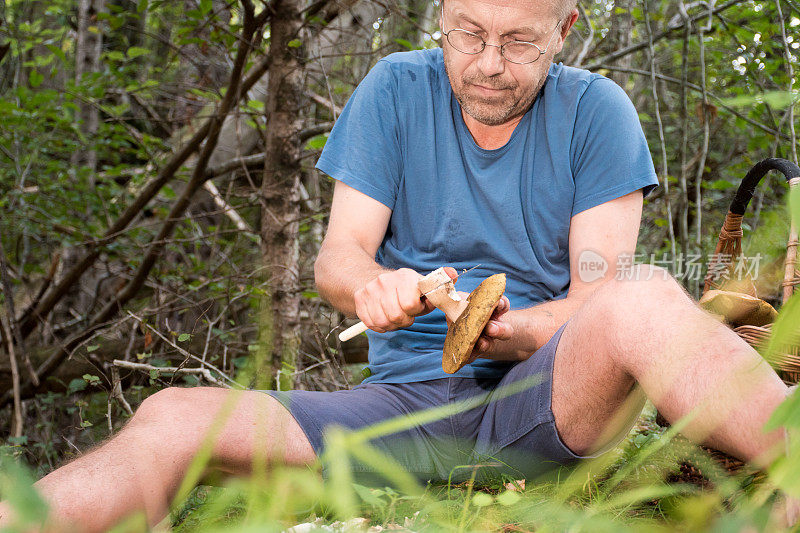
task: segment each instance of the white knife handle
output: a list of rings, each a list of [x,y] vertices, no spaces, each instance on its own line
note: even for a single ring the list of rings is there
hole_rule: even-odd
[[[358,323],[348,328],[341,332],[338,336],[340,341],[343,342],[347,341],[364,332],[369,328],[362,322],[358,322]]]
[[[438,289],[444,289],[449,296],[449,301],[446,296],[445,298],[449,304],[451,299],[454,303],[460,300],[453,286],[453,281],[445,271],[444,267],[440,267],[420,279],[418,285],[420,290],[424,296]],[[362,333],[368,330],[367,326],[362,321],[342,331],[338,336],[341,342],[345,342]],[[456,317],[466,304],[464,301],[459,310],[454,316]]]

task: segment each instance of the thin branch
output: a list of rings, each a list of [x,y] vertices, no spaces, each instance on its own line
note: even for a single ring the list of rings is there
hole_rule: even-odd
[[[310,99],[319,104],[330,109],[334,117],[335,117],[341,114],[342,110],[341,108],[337,106],[330,100],[311,91],[307,91],[307,95]]]
[[[260,37],[259,30],[268,16],[267,9],[254,18],[246,10],[241,32],[243,38],[237,50],[226,93],[219,106],[218,112],[200,128],[207,133],[202,136],[195,135],[196,145],[189,151],[185,148],[181,152],[186,157],[170,159],[171,174],[160,173],[163,182],[156,186],[152,181],[147,187],[152,193],[151,199],[174,174],[189,155],[205,140],[190,180],[183,193],[174,204],[159,233],[150,245],[135,275],[116,296],[91,318],[87,327],[72,337],[36,370],[40,380],[49,375],[63,362],[72,350],[105,326],[108,321],[135,295],[145,282],[151,270],[160,256],[168,237],[179,221],[194,195],[206,180],[206,168],[211,155],[216,146],[223,121],[234,104],[239,101],[246,90],[241,82],[242,72],[250,52]],[[81,269],[73,268],[59,285],[63,291],[56,297],[46,297],[50,310],[99,255],[100,247],[96,245],[78,264]],[[35,324],[47,314],[42,312],[43,303],[28,316],[22,324],[21,330],[24,336],[32,331]],[[144,195],[140,196],[134,204],[140,207],[133,212],[130,205],[126,213],[131,213],[124,225],[120,222],[125,215],[107,232],[122,230],[148,202],[140,203]],[[5,405],[11,398],[8,391],[0,398],[0,405]],[[261,63],[259,79],[268,66],[266,60]],[[23,393],[33,389],[27,382],[23,387]],[[69,285],[64,284],[71,277]]]
[[[765,132],[786,140],[791,140],[791,136],[776,129],[755,120],[737,111],[733,108],[723,103],[724,99],[708,91],[708,96],[715,101],[718,106],[726,111]],[[651,71],[628,67],[622,67],[614,65],[600,65],[599,69],[625,72],[647,76],[651,76]],[[655,75],[659,79],[672,84],[683,84],[680,79],[659,73]],[[703,88],[695,84],[688,82],[685,87],[701,93]]]
[[[39,381],[33,368],[33,366],[27,353],[24,348],[24,341],[16,325],[15,320],[16,313],[14,303],[13,290],[8,272],[7,262],[4,250],[0,241],[0,281],[2,284],[2,290],[4,294],[4,301],[9,332],[10,338],[8,339],[12,344],[16,343],[16,347],[24,362],[30,378],[35,386],[39,386]],[[14,356],[9,352],[10,357]]]
[[[689,57],[689,39],[691,32],[691,20],[686,11],[683,0],[679,0],[678,5],[680,13],[684,20],[684,28],[681,58],[681,87],[680,91],[681,105],[680,113],[681,121],[680,169],[679,179],[680,199],[678,217],[678,234],[682,253],[687,253],[689,244],[689,227],[688,223],[689,199],[687,173],[688,135],[689,126],[688,117],[688,96],[687,92]]]
[[[590,70],[596,70],[601,64],[613,62],[625,56],[649,47],[649,40],[646,40],[606,55],[598,59],[593,63],[583,68]],[[652,41],[656,42],[671,35],[684,27],[688,24],[691,24],[707,16],[707,11],[690,18],[682,23],[668,28],[653,35]],[[713,14],[721,12],[735,5],[742,3],[747,0],[731,0],[713,10]]]
[[[582,16],[586,23],[589,33],[585,40],[583,40],[581,48],[572,64],[577,67],[580,67],[583,61],[589,52],[590,45],[593,43],[595,32],[590,19],[589,19],[587,14],[583,5],[579,1],[578,7]]]
[[[158,367],[148,364],[115,359],[112,364],[117,367],[147,372],[156,371],[160,373],[200,375],[210,383],[226,389],[231,387],[215,378],[210,370],[206,368],[176,367]]]
[[[695,223],[695,243],[699,250],[702,244],[702,210],[700,207],[702,204],[702,180],[709,148],[710,138],[709,103],[706,85],[705,42],[704,40],[706,31],[711,29],[712,15],[711,11],[713,6],[709,4],[708,26],[699,26],[698,31],[698,39],[700,54],[700,74],[702,94],[702,99],[703,141],[695,175],[695,204],[696,208]]]
[[[677,255],[675,236],[673,224],[672,209],[669,185],[668,159],[666,143],[662,119],[661,117],[659,93],[657,83],[657,77],[655,61],[655,53],[652,40],[652,36],[648,6],[648,0],[643,0],[642,2],[645,19],[645,26],[648,34],[651,83],[653,95],[662,158],[661,173],[664,190],[665,206],[667,213],[668,232],[671,246],[671,259],[674,272],[674,265]]]
[[[124,396],[122,390],[121,382],[118,370],[116,366],[111,367],[112,385],[112,390],[111,394],[113,398],[117,399],[117,400],[129,416],[133,416],[133,411],[129,403]]]
[[[798,162],[798,155],[796,147],[796,137],[794,121],[794,109],[796,102],[793,92],[794,70],[793,72],[792,58],[786,31],[785,23],[782,12],[780,0],[775,0],[776,5],[780,22],[783,48],[788,77],[788,91],[791,96],[791,103],[788,110],[789,118],[789,123],[791,142],[792,158],[796,165]]]
[[[23,432],[23,421],[21,401],[21,394],[20,379],[13,339],[9,324],[11,318],[5,315],[0,315],[0,322],[2,322],[2,326],[6,343],[6,347],[9,355],[12,378],[12,387],[14,411],[14,417],[11,434],[15,437],[21,437]]]
[[[146,323],[139,317],[129,311],[128,310],[128,315],[145,327],[154,333],[166,343],[177,351],[186,358],[194,360],[202,365],[206,370],[212,370],[216,372],[233,386],[237,388],[245,388],[234,380],[230,378],[222,371],[212,364],[186,350],[178,345],[151,325]]]
[[[253,233],[252,229],[236,210],[229,204],[221,194],[218,188],[214,185],[213,181],[209,180],[203,184],[203,188],[211,195],[214,202],[220,209],[234,224],[241,232]]]
[[[106,245],[113,241],[136,217],[164,186],[172,180],[185,161],[199,148],[210,132],[212,123],[219,121],[230,109],[221,106],[218,113],[208,119],[184,146],[162,167],[157,176],[142,189],[139,195],[107,230],[101,238],[87,245],[88,253],[64,275],[60,282],[54,287],[39,301],[25,310],[19,320],[21,335],[25,338],[32,332],[38,322],[45,317],[98,258]],[[242,94],[246,93],[263,75],[268,70],[269,58],[264,58],[252,68],[247,77],[242,83]]]

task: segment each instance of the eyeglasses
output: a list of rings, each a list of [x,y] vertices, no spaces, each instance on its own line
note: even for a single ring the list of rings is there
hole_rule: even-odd
[[[456,28],[443,33],[450,45],[458,51],[470,55],[480,54],[488,46],[499,48],[502,57],[509,62],[517,64],[528,64],[536,61],[547,52],[561,20],[556,24],[544,50],[533,42],[516,40],[509,41],[500,45],[489,44],[479,35],[464,29]]]

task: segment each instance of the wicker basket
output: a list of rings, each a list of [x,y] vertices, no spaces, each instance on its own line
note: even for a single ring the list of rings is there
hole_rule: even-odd
[[[726,217],[705,279],[704,296],[711,290],[725,289],[719,281],[725,280],[730,271],[742,257],[742,219],[756,187],[767,172],[774,170],[780,171],[792,187],[800,183],[800,169],[788,160],[772,158],[759,162],[748,172],[737,191]],[[772,324],[758,325],[742,325],[732,328],[740,337],[766,357],[787,384],[796,384],[800,379],[800,323],[796,335],[790,339],[774,353],[766,353],[772,331]],[[796,267],[798,238],[797,227],[793,223],[788,241],[782,288],[782,303],[786,303],[800,281],[800,274]],[[710,483],[699,462],[687,458],[680,463],[680,468],[669,477],[671,482],[679,481],[705,487]],[[732,473],[742,471],[746,465],[741,461],[722,452],[701,445],[700,448],[722,468]],[[758,298],[755,286],[749,281],[744,288],[738,287],[739,291]],[[659,412],[656,423],[665,427],[669,425]]]
[[[726,279],[732,269],[742,257],[742,219],[756,187],[769,170],[776,170],[782,173],[791,187],[797,186],[800,181],[800,168],[793,163],[784,159],[770,158],[757,163],[746,175],[738,189],[727,214],[705,279],[704,292],[721,288],[717,281]],[[770,362],[787,383],[796,384],[800,379],[800,324],[796,335],[789,339],[776,352],[768,355]],[[800,272],[797,268],[797,257],[798,237],[796,224],[792,224],[787,246],[782,291],[782,304],[786,303],[793,293],[794,287],[800,283]],[[764,355],[771,335],[771,324],[761,326],[741,325],[733,329],[737,334]],[[751,296],[759,297],[751,282],[745,291]]]

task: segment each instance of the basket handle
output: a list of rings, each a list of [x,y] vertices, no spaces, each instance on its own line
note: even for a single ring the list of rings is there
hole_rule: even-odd
[[[787,181],[791,183],[792,178],[800,178],[800,168],[792,162],[785,159],[777,158],[768,158],[755,164],[745,176],[740,185],[729,208],[730,212],[737,215],[744,215],[747,207],[754,193],[757,186],[769,170],[776,170],[782,173]]]
[[[765,175],[771,170],[776,170],[782,173],[791,187],[796,186],[800,181],[800,168],[792,162],[782,158],[768,158],[757,163],[750,169],[742,181],[737,191],[726,215],[704,282],[704,292],[718,286],[714,279],[721,270],[716,265],[721,262],[727,263],[725,270],[729,269],[734,260],[738,260],[742,253],[741,244],[743,233],[741,226],[744,214],[757,186]],[[797,234],[794,225],[787,246],[787,253],[784,283],[784,302],[792,295],[793,286],[796,282],[794,274],[797,252]]]

